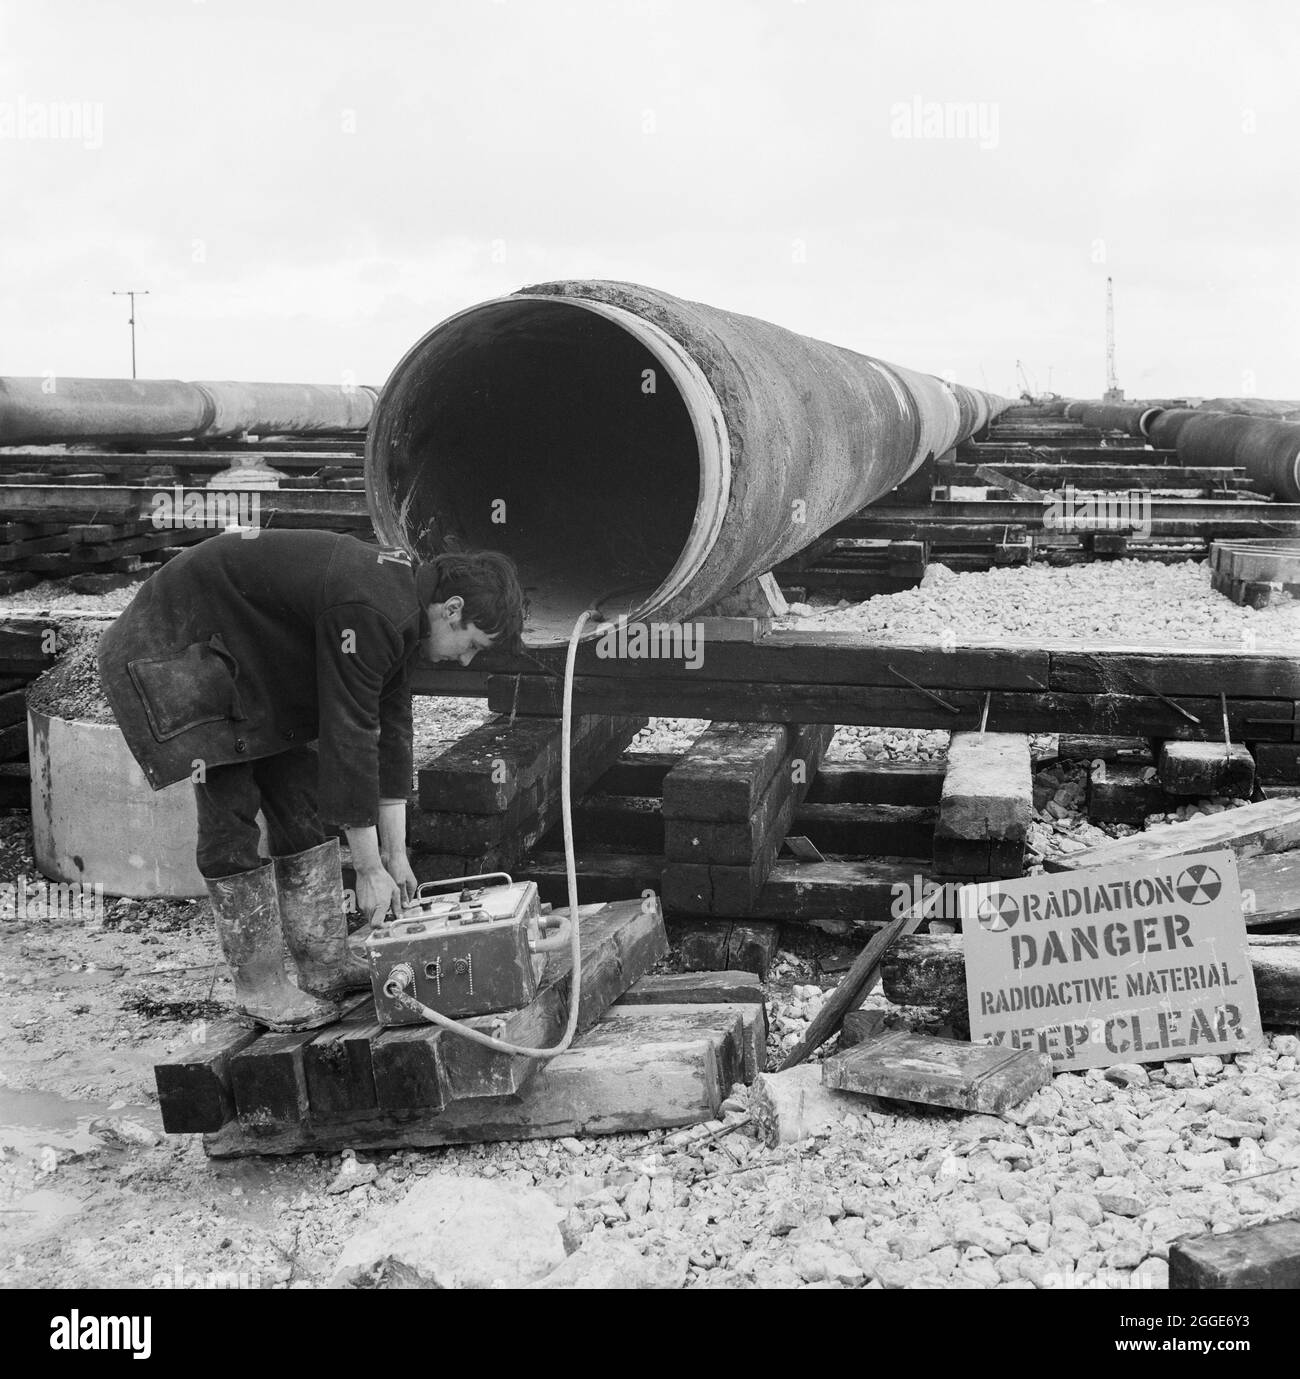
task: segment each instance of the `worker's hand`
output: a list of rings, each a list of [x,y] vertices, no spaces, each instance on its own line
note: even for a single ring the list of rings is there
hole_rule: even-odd
[[[383,922],[391,911],[394,917],[400,916],[402,903],[402,887],[386,869],[381,867],[356,873],[356,896],[358,909],[368,922],[375,924]]]
[[[418,882],[411,868],[406,854],[403,852],[391,857],[385,856],[383,860],[385,868],[399,887],[404,902],[409,903],[415,898]]]

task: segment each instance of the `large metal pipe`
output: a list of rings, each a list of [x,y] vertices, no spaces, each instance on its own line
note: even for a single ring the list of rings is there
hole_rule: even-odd
[[[1065,414],[1083,424],[1105,431],[1120,431],[1134,438],[1146,438],[1150,424],[1162,409],[1147,403],[1126,403],[1122,404],[1095,402],[1071,403]]]
[[[1184,425],[1199,414],[1196,410],[1185,408],[1167,408],[1159,413],[1149,425],[1148,434],[1152,445],[1158,449],[1176,449],[1179,433]]]
[[[1219,465],[1244,467],[1254,486],[1287,502],[1300,502],[1300,423],[1275,420],[1255,415],[1175,408],[1161,413],[1152,426],[1151,434],[1154,445],[1176,449],[1180,463],[1191,465]]]
[[[681,621],[802,549],[820,534],[893,488],[931,456],[942,454],[1009,405],[1009,401],[649,288],[618,282],[568,281],[540,285],[460,311],[431,330],[400,361],[381,394],[368,435],[366,469],[371,514],[381,539],[427,556],[456,543],[504,550],[517,560],[531,603],[529,640],[548,643],[566,635],[580,610],[596,605],[609,617]]]
[[[243,434],[311,434],[344,430],[363,431],[370,421],[376,396],[375,388],[296,384],[66,378],[60,379],[0,377],[0,445],[58,443],[72,441],[137,441],[236,436]]]
[[[1300,504],[1300,423],[1270,420],[1266,418],[1247,417],[1245,426],[1238,432],[1233,451],[1233,463],[1244,466],[1251,481],[1259,490],[1271,493],[1284,502]]]

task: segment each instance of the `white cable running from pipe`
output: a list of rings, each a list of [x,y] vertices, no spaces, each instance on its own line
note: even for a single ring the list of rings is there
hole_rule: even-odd
[[[561,796],[570,921],[571,974],[568,1021],[564,1035],[557,1045],[545,1049],[520,1046],[486,1035],[432,1009],[403,992],[391,992],[402,1005],[417,1012],[426,1020],[457,1035],[501,1053],[547,1059],[554,1058],[568,1049],[576,1033],[581,993],[581,965],[579,923],[576,882],[576,863],[573,840],[570,772],[571,768],[571,702],[577,648],[583,630],[590,617],[601,616],[598,610],[590,609],[581,614],[571,634],[566,661],[562,709],[562,785]]]

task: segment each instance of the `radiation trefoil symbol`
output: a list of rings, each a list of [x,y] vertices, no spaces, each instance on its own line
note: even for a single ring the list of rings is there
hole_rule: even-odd
[[[1179,897],[1186,903],[1194,905],[1208,904],[1218,897],[1222,888],[1222,880],[1215,869],[1207,864],[1196,864],[1188,867],[1181,872],[1175,884],[1175,889]]]
[[[977,917],[980,924],[987,931],[997,933],[1006,931],[1016,923],[1019,917],[1019,903],[1012,897],[1005,894],[996,894],[983,900],[978,908]]]

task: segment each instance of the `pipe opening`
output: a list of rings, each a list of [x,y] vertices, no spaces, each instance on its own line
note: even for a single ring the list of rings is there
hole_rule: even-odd
[[[515,298],[486,303],[452,317],[425,336],[403,359],[386,386],[367,444],[367,488],[379,537],[425,556],[458,546],[502,550],[516,561],[530,606],[527,641],[548,643],[566,639],[581,610],[596,606],[609,619],[661,602],[655,592],[680,581],[703,557],[703,533],[720,498],[704,492],[711,465],[701,410],[683,395],[692,385],[682,360],[671,359],[672,341],[627,313],[554,299]]]

